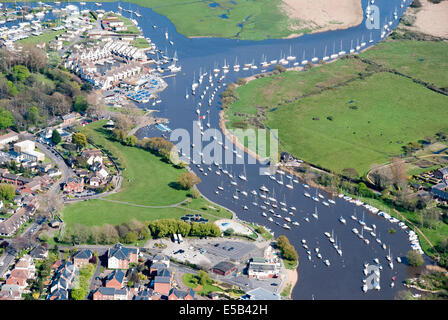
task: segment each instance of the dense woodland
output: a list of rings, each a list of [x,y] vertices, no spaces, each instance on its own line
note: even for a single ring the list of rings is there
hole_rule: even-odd
[[[89,84],[83,83],[78,77],[59,67],[54,59],[50,59],[44,51],[32,45],[23,45],[22,49],[13,52],[4,48],[0,49],[0,111],[2,115],[0,123],[0,130],[10,127],[14,127],[19,130],[27,129],[31,127],[44,127],[56,117],[66,114],[72,111],[85,112],[88,106],[89,93],[93,87]]]

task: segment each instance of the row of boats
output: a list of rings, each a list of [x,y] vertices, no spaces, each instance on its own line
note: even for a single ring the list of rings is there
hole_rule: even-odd
[[[369,212],[385,219],[389,222],[397,225],[408,234],[409,240],[411,244],[411,248],[416,251],[422,254],[424,253],[419,242],[418,238],[416,234],[413,230],[408,230],[407,225],[403,222],[393,217],[387,213],[382,211],[375,207],[359,200],[354,199],[349,196],[345,196],[344,194],[339,194],[338,197],[343,199],[358,206],[361,206],[367,209]],[[356,214],[351,216],[352,220],[358,220]],[[365,226],[364,217],[360,222],[361,224],[364,223],[363,227]],[[378,238],[376,241],[381,244],[380,240]],[[354,234],[356,232],[353,230]]]

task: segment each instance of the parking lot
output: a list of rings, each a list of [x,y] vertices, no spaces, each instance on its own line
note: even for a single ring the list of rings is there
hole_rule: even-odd
[[[282,282],[282,278],[257,279],[248,277],[245,273],[247,262],[251,257],[262,257],[267,243],[248,242],[247,240],[233,239],[214,238],[212,239],[185,239],[183,243],[179,244],[167,239],[160,239],[154,242],[167,244],[167,247],[162,250],[162,253],[171,256],[179,261],[193,263],[206,269],[210,269],[215,265],[222,261],[229,261],[236,264],[237,268],[236,271],[226,276],[221,276],[210,272],[211,277],[217,280],[226,282],[248,290],[255,288],[262,287],[270,291],[279,293]],[[146,245],[151,249],[153,245],[150,240]]]
[[[249,258],[256,256],[263,256],[263,248],[259,248],[256,244],[245,240],[233,239],[228,239],[224,240],[221,238],[219,239],[185,239],[184,243],[178,244],[166,239],[162,240],[167,246],[163,251],[163,253],[183,262],[187,261],[201,266],[205,268],[211,268],[218,263],[222,261],[230,261],[239,264],[245,264]]]
[[[244,262],[250,258],[253,251],[257,249],[257,247],[251,243],[246,241],[235,241],[230,240],[226,241],[214,242],[210,241],[202,244],[196,244],[196,246],[205,249],[207,254],[223,260],[241,261]]]

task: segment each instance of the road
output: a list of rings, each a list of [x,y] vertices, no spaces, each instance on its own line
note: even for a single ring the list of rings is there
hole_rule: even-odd
[[[69,167],[67,165],[62,157],[58,152],[51,148],[47,145],[34,140],[38,148],[49,158],[56,164],[61,172],[61,176],[59,180],[51,187],[49,192],[55,192],[59,191],[59,187],[60,183],[66,182],[68,178],[75,176],[74,171]]]
[[[8,252],[7,254],[2,257],[0,257],[0,261],[3,263],[0,267],[0,277],[4,277],[4,273],[8,270],[10,265],[15,259],[15,254],[12,254]]]
[[[52,152],[52,149],[48,146],[37,141],[34,135],[27,134],[24,138],[34,141],[37,147],[49,158],[57,165],[61,172],[61,176],[50,188],[47,192],[54,193],[58,193],[60,189],[60,183],[66,182],[68,178],[74,176],[74,171],[66,165],[61,155],[56,152],[57,151]],[[41,223],[34,222],[22,232],[21,237],[30,239],[35,235],[40,226],[43,222]],[[17,253],[8,253],[3,259],[3,264],[0,268],[0,276],[4,276],[3,275],[9,267],[9,266],[15,259]],[[16,239],[10,239],[10,248]]]

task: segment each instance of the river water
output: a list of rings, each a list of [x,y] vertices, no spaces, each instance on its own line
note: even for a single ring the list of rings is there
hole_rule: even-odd
[[[245,155],[247,182],[237,178],[244,168],[241,164],[227,165],[227,170],[232,172],[238,185],[230,185],[230,178],[222,173],[219,177],[215,172],[218,167],[211,165],[213,171],[208,171],[208,165],[201,165],[208,174],[199,171],[196,165],[191,165],[192,170],[203,180],[197,187],[209,199],[235,212],[240,219],[266,226],[278,236],[284,234],[296,248],[299,254],[299,281],[292,293],[292,299],[393,299],[396,293],[404,288],[401,283],[405,280],[407,266],[394,261],[394,267],[392,271],[385,258],[387,254],[367,231],[363,234],[371,241],[368,246],[351,231],[354,226],[361,231],[360,224],[349,217],[355,212],[359,219],[364,214],[367,225],[375,224],[378,237],[390,248],[393,257],[404,256],[411,247],[404,231],[387,221],[339,198],[335,198],[336,204],[327,207],[304,196],[306,190],[314,197],[318,191],[305,189],[302,184],[293,183],[294,189],[288,189],[267,177],[259,174],[260,165]],[[145,36],[150,38],[160,49],[168,51],[168,56],[172,56],[176,50],[182,70],[173,78],[165,78],[169,88],[159,94],[162,102],[154,107],[148,104],[141,106],[158,110],[157,116],[168,118],[170,129],[183,128],[193,135],[194,122],[198,117],[196,111],[198,102],[202,102],[201,115],[209,116],[211,128],[218,128],[220,106],[219,95],[223,88],[219,89],[210,108],[198,97],[208,83],[208,74],[196,92],[196,96],[191,95],[191,86],[194,77],[197,82],[200,68],[209,73],[215,66],[222,67],[225,59],[230,66],[230,71],[222,83],[235,82],[239,78],[259,73],[261,69],[236,72],[231,69],[237,57],[240,66],[253,61],[259,66],[263,54],[268,61],[280,58],[280,54],[289,55],[290,49],[299,62],[305,58],[310,61],[314,55],[321,60],[325,53],[329,56],[342,50],[347,52],[362,42],[366,42],[365,48],[378,42],[385,22],[392,21],[391,29],[395,28],[399,20],[393,20],[393,13],[396,8],[399,18],[410,3],[408,0],[401,9],[401,1],[378,0],[374,3],[380,8],[380,29],[369,29],[364,22],[358,26],[347,29],[306,35],[293,39],[246,41],[211,38],[198,38],[190,39],[176,32],[175,26],[166,18],[147,8],[125,3],[120,4],[125,9],[138,10],[142,17],[131,16],[139,22]],[[263,184],[272,192],[273,190],[277,199],[297,208],[291,219],[299,222],[300,226],[290,225],[292,230],[287,230],[262,216],[260,207],[265,199],[251,195],[250,190],[258,190]],[[362,293],[363,263],[374,264],[373,258],[378,258],[383,267],[380,276],[381,290],[370,290],[366,293]],[[339,256],[323,232],[333,232],[344,254]],[[160,136],[161,132],[153,127],[139,131],[140,136]],[[307,254],[301,243],[302,238],[306,240],[311,251],[312,261],[307,260]],[[118,3],[103,3],[101,9],[117,11]],[[316,257],[315,247],[320,249],[323,259],[328,259],[332,265],[328,266]],[[239,200],[233,199],[236,189],[247,192],[249,196],[239,195]],[[265,210],[268,216],[284,225],[284,218],[275,218]],[[94,3],[88,3],[81,8],[98,9]],[[389,287],[393,276],[397,277],[395,288]],[[347,220],[347,226],[337,220],[341,215]],[[221,84],[213,77],[214,87],[210,88],[209,92]],[[316,207],[319,215],[318,220],[311,216]],[[165,37],[165,31],[175,44],[171,45]],[[387,231],[392,227],[398,231],[394,235]],[[224,190],[216,194],[217,186],[223,186]],[[190,95],[189,100],[184,99],[187,88]],[[274,211],[283,216],[289,216],[278,209]],[[368,1],[362,0],[364,11]],[[130,13],[123,11],[123,16],[130,17]],[[258,206],[252,204],[256,197]],[[243,206],[247,206],[249,210],[243,210]],[[304,221],[307,216],[310,222]]]

